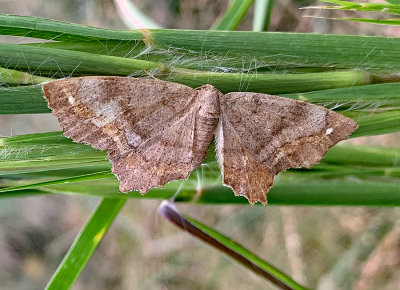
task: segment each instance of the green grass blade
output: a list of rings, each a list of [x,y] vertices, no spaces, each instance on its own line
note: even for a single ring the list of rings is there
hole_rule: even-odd
[[[55,49],[44,47],[20,45],[4,43],[0,43],[0,65],[5,66],[9,68],[23,70],[29,72],[39,73],[48,75],[52,77],[57,76],[64,77],[69,76],[74,73],[77,75],[81,74],[98,75],[127,75],[135,73],[146,75],[143,70],[150,70],[159,68],[159,63],[150,62],[142,60],[125,58],[95,54],[83,52],[67,50]]]
[[[357,179],[352,181],[335,180],[326,180],[314,178],[311,173],[307,178],[286,179],[280,178],[268,193],[268,205],[283,205],[308,206],[400,206],[400,201],[399,182],[378,182],[362,181]],[[244,204],[248,203],[245,198],[235,197],[230,189],[225,187],[211,187],[205,189],[202,194],[196,201],[197,203],[208,204]]]
[[[19,163],[25,161],[48,162],[51,160],[67,160],[65,156],[69,156],[73,160],[78,159],[84,162],[87,158],[90,162],[99,161],[109,162],[106,159],[106,152],[94,149],[89,146],[81,144],[73,143],[71,139],[62,136],[62,132],[53,132],[49,133],[41,133],[22,135],[4,138],[0,138],[0,165],[4,162],[12,161],[12,167],[6,167],[7,172],[13,168],[20,168]],[[339,144],[330,149],[322,162],[333,163],[338,163],[346,165],[359,164],[367,166],[382,166],[386,167],[395,166],[399,166],[399,150],[395,148],[375,147],[368,146],[344,145]],[[217,166],[215,156],[215,151],[212,145],[204,162],[209,166]],[[25,152],[21,153],[21,148],[25,148]],[[36,165],[34,165],[34,170],[36,170]]]
[[[93,213],[84,227],[77,237],[66,255],[46,287],[46,289],[69,289],[78,277],[99,244],[107,232],[113,221],[120,210],[125,203],[126,199],[120,198],[122,199],[103,199],[97,208]]]
[[[128,43],[133,48],[146,37],[146,44],[151,46],[152,50],[142,55],[144,57],[149,54],[159,54],[168,55],[172,60],[185,63],[189,68],[208,70],[223,69],[263,68],[270,71],[281,69],[302,67],[313,68],[344,69],[348,68],[362,70],[375,69],[393,71],[400,70],[400,64],[396,61],[400,50],[400,38],[338,35],[326,35],[295,33],[265,33],[238,31],[204,31],[182,30],[149,30],[144,34],[140,31],[124,31],[100,29],[39,18],[19,16],[0,15],[0,34],[7,35],[20,35],[65,41],[81,42],[86,41],[93,42],[97,40],[105,41],[114,39],[114,44],[122,47]],[[52,70],[58,71],[55,62]]]
[[[125,31],[121,30],[115,31],[107,29],[98,28],[76,24],[63,22],[44,18],[37,17],[0,14],[0,34],[17,36],[30,37],[42,39],[62,41],[84,41],[102,39],[122,39],[126,40],[143,39],[144,37],[142,33],[138,31]]]
[[[146,71],[151,71],[153,75],[159,78],[177,82],[195,87],[208,83],[214,85],[223,92],[232,91],[244,91],[279,93],[297,92],[365,84],[370,83],[370,74],[360,71],[345,71],[318,73],[292,74],[273,74],[233,73],[225,73],[207,72],[175,68],[171,69],[161,63],[135,59],[128,59],[120,57],[101,55],[77,51],[65,50],[34,46],[25,46],[0,43],[0,65],[7,65],[11,68],[16,68],[37,73],[63,77],[72,75],[76,76],[83,75],[147,75]]]
[[[282,289],[306,289],[306,288],[297,283],[287,275],[245,248],[227,237],[190,217],[179,213],[172,203],[164,201],[158,208],[158,213],[178,227],[188,232],[195,237],[215,248],[244,266],[254,273],[259,275],[268,280],[276,286]]]
[[[0,197],[1,198],[16,198],[27,197],[38,196],[43,195],[52,194],[52,192],[40,191],[42,190],[34,189],[27,189],[29,190],[25,190],[6,192],[1,194]]]
[[[52,111],[47,107],[47,103],[43,96],[42,87],[41,85],[34,85],[32,86],[4,87],[0,87],[0,114],[28,114],[45,113],[49,113]]]
[[[191,60],[197,51],[199,57],[206,56],[211,59],[216,56],[217,67],[231,67],[232,63],[237,67],[243,68],[262,67],[273,69],[293,67],[320,67],[342,69],[346,68],[363,70],[374,69],[397,71],[400,67],[400,63],[396,61],[400,51],[400,38],[339,35],[331,35],[296,33],[273,33],[265,32],[225,31],[151,30],[152,41],[160,47],[167,48],[177,48],[191,51]]]
[[[331,18],[334,20],[354,21],[356,22],[369,23],[383,25],[400,25],[400,20],[399,18],[389,19],[379,19],[361,18]]]
[[[58,42],[31,43],[21,44],[21,46],[26,46],[41,47],[77,51],[112,56],[118,56],[126,58],[136,58],[151,61],[159,61],[168,59],[168,55],[151,54],[142,53],[146,50],[146,46],[143,42],[133,41],[111,40],[95,40],[97,41],[73,42],[66,42],[62,41]]]
[[[195,88],[205,84],[211,84],[218,88],[221,92],[225,93],[233,91],[248,91],[282,95],[286,93],[301,92],[311,91],[362,85],[370,83],[370,76],[368,73],[359,71],[345,71],[316,73],[294,74],[268,74],[224,73],[204,72],[175,69],[172,73],[165,74],[165,70],[154,71],[154,75],[159,78],[187,85]],[[42,113],[49,112],[39,85],[35,86],[13,87],[6,87],[0,88],[0,114],[37,113]],[[75,69],[71,66],[63,67],[63,70],[54,73],[67,75],[71,73],[75,75],[87,74],[89,69],[99,66],[109,64],[107,71],[100,68],[95,69],[103,75],[128,75],[135,71],[131,65],[126,64],[125,68],[119,65],[125,59],[117,57],[110,57],[104,55],[104,60],[98,60],[99,56],[91,55],[92,60],[87,59],[77,63]],[[43,59],[47,58],[49,54],[44,53],[39,57]],[[140,69],[141,73],[145,75],[146,66]],[[31,61],[32,66],[38,65],[39,61]],[[112,62],[115,58],[119,61]],[[114,73],[110,68],[115,68]]]
[[[0,85],[6,84],[9,85],[14,85],[18,84],[29,85],[37,84],[50,81],[53,79],[45,77],[38,76],[16,70],[12,70],[3,68],[0,68]]]
[[[388,181],[368,181],[356,178],[348,181],[341,179],[326,180],[321,178],[317,178],[310,173],[304,178],[297,177],[289,179],[283,178],[277,180],[274,186],[268,193],[268,204],[272,206],[345,206],[384,207],[393,207],[400,206],[399,180],[393,178]],[[136,192],[121,194],[118,189],[119,182],[114,178],[43,187],[38,189],[32,188],[28,190],[6,191],[0,194],[0,198],[6,198],[47,194],[63,194],[80,195],[118,199],[124,198],[143,199],[167,199],[172,197],[178,189],[181,190],[177,202],[188,202],[198,204],[216,205],[239,204],[248,205],[248,201],[243,197],[234,196],[232,189],[219,185],[210,185],[201,187],[201,195],[196,188],[196,180],[192,179],[181,188],[182,182],[178,181],[172,182],[162,189],[153,189],[143,196]]]
[[[400,167],[400,152],[399,148],[390,148],[374,146],[362,146],[350,144],[342,145],[335,146],[329,150],[323,159],[323,163],[336,164],[349,165],[366,166],[377,167],[375,166],[386,167]]]
[[[355,132],[351,136],[352,138],[356,137],[377,135],[391,133],[399,131],[400,117],[399,110],[392,110],[394,111],[372,112],[354,112],[348,111],[343,114],[353,119],[357,122],[359,126]]]
[[[254,1],[255,0],[233,0],[233,1],[228,8],[222,17],[217,23],[213,25],[211,29],[218,30],[235,30],[243,18],[245,14],[251,5]]]
[[[234,196],[231,189],[221,186],[221,176],[215,157],[214,148],[210,148],[204,164],[194,171],[187,181],[177,181],[171,182],[161,189],[154,189],[144,196],[137,193],[119,194],[117,178],[113,177],[91,180],[90,174],[101,174],[105,171],[110,172],[110,162],[105,159],[106,154],[85,145],[75,144],[69,139],[61,137],[61,132],[54,133],[33,134],[0,139],[2,160],[0,164],[1,177],[3,186],[1,197],[20,196],[30,189],[33,194],[39,194],[43,192],[99,196],[115,198],[170,198],[181,186],[181,192],[177,200],[189,202],[212,204],[247,203],[244,198]],[[381,206],[400,206],[400,193],[399,189],[400,175],[399,149],[348,145],[333,147],[320,164],[315,166],[310,170],[289,170],[279,175],[275,180],[275,185],[268,194],[268,200],[271,205],[344,205]],[[15,190],[14,186],[26,186],[25,189]],[[79,179],[83,174],[87,176],[85,181]],[[21,155],[21,148],[25,148],[25,152]],[[113,176],[106,173],[103,177]]]
[[[271,13],[274,5],[274,0],[256,0],[255,3],[254,13],[253,20],[253,31],[259,32],[263,31],[267,31],[269,25]]]
[[[312,91],[293,94],[283,94],[283,96],[316,104],[341,110],[342,111],[363,110],[367,111],[368,109],[375,110],[383,108],[400,108],[400,82],[392,82],[394,83],[375,84],[360,86],[354,86],[343,88],[331,89],[316,91]]]
[[[257,73],[259,74],[238,73],[190,72],[183,70],[176,70],[173,73],[169,74],[167,80],[184,84],[193,87],[198,87],[204,84],[211,84],[224,93],[235,91],[241,91],[256,92],[274,94],[282,94],[296,92],[302,92],[314,90],[322,90],[327,89],[361,85],[370,83],[370,76],[368,73],[359,71],[344,71],[317,73],[291,74],[279,74]]]
[[[0,138],[0,171],[3,176],[7,175],[36,172],[37,173],[54,170],[67,169],[73,173],[70,169],[79,167],[91,170],[105,171],[110,169],[110,164],[106,158],[106,153],[94,149],[87,145],[73,143],[70,139],[63,137],[61,132],[50,132],[52,133],[31,134],[6,138]]]
[[[80,182],[90,180],[97,180],[106,178],[110,178],[114,177],[114,175],[108,171],[104,172],[101,172],[89,174],[81,176],[72,177],[42,182],[20,186],[16,186],[9,188],[0,188],[0,195],[4,192],[17,191],[29,189],[34,189],[46,186],[48,186],[56,184],[64,184],[74,182]]]
[[[328,0],[321,0],[321,2],[331,3],[333,4],[337,4],[337,6],[317,6],[311,8],[324,9],[328,9],[347,10],[356,11],[377,12],[383,12],[389,14],[400,15],[400,5],[383,3],[367,3],[369,2],[359,3],[346,1]]]
[[[399,113],[400,103],[400,83],[388,83],[384,84],[367,85],[316,91],[293,94],[280,94],[280,95],[336,109],[341,113],[352,118],[358,123],[359,127],[352,137],[376,135],[400,131]],[[315,87],[319,84],[323,87],[328,85],[333,86],[342,84],[346,82],[358,81],[362,82],[366,75],[356,72],[331,73],[292,75],[269,75],[267,79],[259,77],[266,82],[251,81],[248,88],[265,93],[273,93],[286,90],[291,91],[302,86],[306,89],[308,84]],[[46,102],[42,95],[41,87],[35,86],[0,88],[0,114],[33,113],[40,113],[49,112]],[[224,82],[223,77],[230,78],[221,73],[221,79],[216,78],[210,82],[218,85],[219,80],[223,91],[242,85],[236,83]],[[200,83],[206,83],[207,79],[198,78],[195,83],[191,79],[186,80],[189,85],[195,86]],[[178,81],[185,82],[184,75]],[[231,87],[226,86],[230,83]]]

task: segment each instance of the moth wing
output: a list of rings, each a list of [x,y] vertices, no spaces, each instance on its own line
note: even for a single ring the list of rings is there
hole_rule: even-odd
[[[266,194],[273,183],[273,176],[289,168],[310,167],[320,161],[330,147],[347,138],[357,127],[356,122],[342,115],[319,106],[300,101],[265,94],[251,93],[230,93],[220,100],[221,108],[221,114],[219,127],[217,131],[217,151],[220,164],[224,177],[224,183],[232,188],[236,195],[244,195],[252,203],[259,201],[264,204],[268,201]]]
[[[80,77],[60,80],[48,83],[43,86],[44,95],[48,102],[49,107],[58,120],[65,136],[72,138],[74,142],[87,144],[97,149],[103,150],[108,149],[108,156],[113,166],[113,172],[120,181],[120,190],[124,192],[135,190],[145,193],[152,187],[161,186],[174,179],[187,178],[191,171],[202,162],[205,156],[213,135],[219,114],[218,97],[219,92],[209,85],[197,90],[179,84],[157,80],[139,79],[124,77]],[[218,112],[205,112],[199,109],[204,102],[209,102],[208,110],[218,110]],[[212,118],[207,118],[203,115],[212,116]]]

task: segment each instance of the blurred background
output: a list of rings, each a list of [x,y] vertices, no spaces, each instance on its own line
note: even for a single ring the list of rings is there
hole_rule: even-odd
[[[314,288],[318,286],[329,290],[329,274],[352,262],[350,257],[363,257],[362,262],[356,263],[352,271],[354,275],[349,285],[354,289],[400,289],[400,223],[396,221],[400,211],[395,208],[345,208],[234,206],[201,206],[178,204],[179,209],[236,240],[293,277],[299,282]],[[156,215],[156,209],[160,201],[148,200],[131,200],[126,205],[78,280],[73,289],[275,289],[270,284],[225,257],[220,253],[177,229]],[[98,203],[98,199],[78,196],[54,195],[41,197],[0,200],[0,289],[43,289],[91,212]],[[118,12],[116,0],[58,0],[0,0],[0,13],[36,16],[100,27],[118,29],[128,29],[123,18]],[[393,36],[398,36],[400,30],[385,26],[309,18],[303,17],[312,13],[298,8],[322,3],[310,1],[276,0],[268,31],[309,32]],[[229,0],[130,0],[142,11],[163,28],[208,29],[229,5]],[[60,130],[54,118],[48,114],[36,115],[0,116],[0,136],[7,136]],[[400,134],[394,134],[351,140],[358,144],[400,147]],[[240,26],[238,30],[251,30],[252,7]],[[22,43],[27,40],[21,38],[1,37],[1,41]],[[388,227],[388,235],[379,230]]]

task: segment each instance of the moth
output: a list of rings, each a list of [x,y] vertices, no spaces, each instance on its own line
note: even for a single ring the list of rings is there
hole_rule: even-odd
[[[161,187],[172,180],[187,179],[191,172],[202,163],[215,133],[217,157],[223,176],[224,185],[231,187],[236,195],[245,196],[251,204],[259,201],[264,204],[267,202],[267,192],[272,187],[274,175],[289,168],[309,167],[319,162],[329,149],[338,142],[347,138],[357,127],[357,123],[351,119],[322,107],[304,102],[266,94],[246,92],[233,92],[224,95],[211,85],[204,85],[197,89],[176,83],[159,80],[109,76],[92,76],[57,80],[43,85],[43,91],[49,107],[57,118],[66,137],[72,138],[74,142],[87,144],[99,150],[108,149],[108,158],[112,164],[112,171],[120,181],[119,191],[124,192],[136,190],[143,194],[155,187]]]

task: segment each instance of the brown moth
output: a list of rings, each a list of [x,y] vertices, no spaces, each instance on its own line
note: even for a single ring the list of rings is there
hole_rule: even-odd
[[[205,85],[197,90],[180,84],[160,80],[107,76],[97,76],[65,79],[47,83],[42,86],[49,107],[57,118],[66,136],[78,143],[84,143],[100,150],[108,149],[108,158],[112,164],[112,171],[120,181],[120,192],[138,190],[143,194],[154,187],[160,187],[173,180],[188,178],[191,171],[201,164],[212,141],[214,133],[216,133],[217,155],[223,176],[223,184],[232,188],[235,194],[245,196],[251,204],[259,201],[264,204],[267,202],[267,192],[273,184],[274,175],[289,168],[309,167],[319,162],[329,149],[338,142],[347,138],[357,127],[357,123],[345,116],[316,105],[281,97],[257,93],[237,92],[224,95],[211,85]]]

